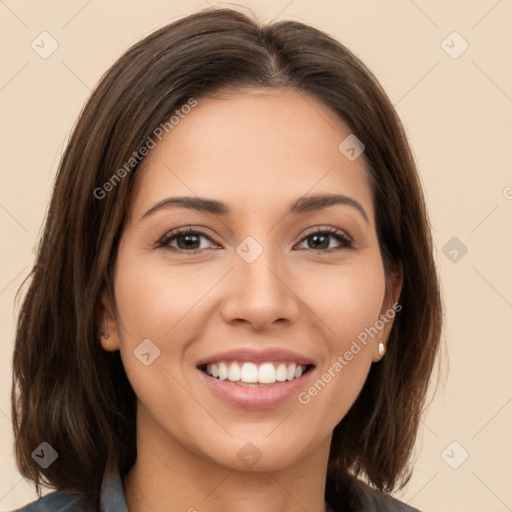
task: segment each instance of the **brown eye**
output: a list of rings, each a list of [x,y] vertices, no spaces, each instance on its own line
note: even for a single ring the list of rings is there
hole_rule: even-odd
[[[315,250],[325,249],[330,250],[340,250],[350,248],[352,247],[352,240],[341,231],[334,228],[326,228],[328,229],[317,230],[306,235],[302,240],[307,242],[307,246],[306,249]],[[334,238],[342,247],[330,247],[331,242]],[[326,250],[321,252],[327,252]]]
[[[158,243],[158,247],[167,248],[173,250],[185,252],[191,254],[195,254],[201,252],[209,247],[201,247],[201,239],[205,239],[212,242],[211,238],[203,231],[196,229],[178,229],[164,236]],[[175,241],[177,246],[170,245]]]

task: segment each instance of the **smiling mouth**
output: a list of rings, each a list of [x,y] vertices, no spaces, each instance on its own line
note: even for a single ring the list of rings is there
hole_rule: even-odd
[[[270,386],[281,383],[292,381],[298,379],[311,370],[315,365],[303,365],[293,362],[269,362],[257,363],[253,362],[221,361],[200,365],[198,368],[203,372],[210,377],[220,381],[225,380],[241,386],[252,387],[257,387]]]

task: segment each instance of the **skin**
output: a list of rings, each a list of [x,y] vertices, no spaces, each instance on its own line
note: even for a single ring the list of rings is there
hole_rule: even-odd
[[[110,336],[100,340],[105,351],[120,350],[126,372],[138,399],[137,463],[123,481],[129,511],[289,511],[323,512],[326,469],[332,432],[357,398],[372,364],[379,362],[378,342],[387,340],[392,320],[305,406],[295,397],[276,407],[259,411],[240,409],[217,398],[197,376],[196,361],[222,351],[240,347],[293,349],[315,361],[313,384],[350,346],[354,339],[398,301],[402,283],[401,270],[385,277],[375,226],[374,209],[363,156],[350,162],[337,147],[351,132],[329,108],[311,96],[288,89],[249,89],[219,98],[198,98],[198,105],[170,131],[141,164],[119,246],[114,277],[117,318],[104,295],[101,299],[102,327]],[[305,195],[341,193],[360,202],[368,217],[367,223],[356,207],[335,205],[317,211],[285,215],[289,203]],[[234,212],[223,216],[176,207],[163,208],[141,220],[144,213],[164,198],[187,195],[224,201]],[[210,238],[195,238],[202,252],[191,256],[182,238],[174,239],[167,248],[155,248],[160,239],[183,225],[206,230]],[[253,263],[247,263],[235,250],[248,235],[256,239],[264,251]],[[148,337],[160,350],[160,356],[147,367],[133,354],[137,346]],[[309,234],[335,227],[354,240],[349,250],[332,236],[322,239],[319,247]],[[236,455],[250,441],[262,455],[259,461],[249,469]]]

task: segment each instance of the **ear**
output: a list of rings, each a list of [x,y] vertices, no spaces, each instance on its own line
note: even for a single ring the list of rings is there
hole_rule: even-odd
[[[403,284],[403,267],[400,260],[393,268],[387,277],[385,295],[379,317],[380,322],[384,324],[382,329],[379,329],[379,333],[374,337],[373,360],[375,362],[380,361],[386,352],[389,335],[393,325],[396,312],[401,310],[401,305],[398,303]]]
[[[107,351],[114,351],[120,349],[119,331],[117,322],[115,318],[110,300],[106,291],[104,291],[99,296],[95,307],[96,315],[96,322],[99,327],[99,341],[103,349]]]

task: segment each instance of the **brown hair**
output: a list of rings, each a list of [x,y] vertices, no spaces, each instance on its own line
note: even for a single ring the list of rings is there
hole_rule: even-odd
[[[113,469],[125,474],[136,460],[135,395],[125,373],[119,351],[109,353],[101,348],[96,315],[98,296],[106,290],[115,309],[112,270],[136,172],[136,166],[99,199],[97,193],[127,161],[143,147],[153,131],[190,98],[200,98],[228,87],[290,87],[318,98],[331,108],[365,145],[364,157],[370,171],[378,237],[387,275],[396,263],[403,264],[402,312],[395,317],[385,358],[372,368],[360,396],[334,431],[328,468],[340,482],[349,475],[364,476],[373,486],[388,492],[410,479],[410,459],[440,341],[442,310],[429,223],[417,171],[402,125],[389,99],[371,72],[344,46],[321,31],[292,20],[263,26],[234,10],[209,8],[159,29],[129,49],[103,76],[79,117],[59,166],[39,250],[18,320],[13,361],[12,411],[17,464],[22,475],[34,481],[37,493],[46,484],[84,499],[83,503],[98,504],[103,471]],[[59,452],[57,461],[44,470],[30,456],[40,442],[47,442]]]

